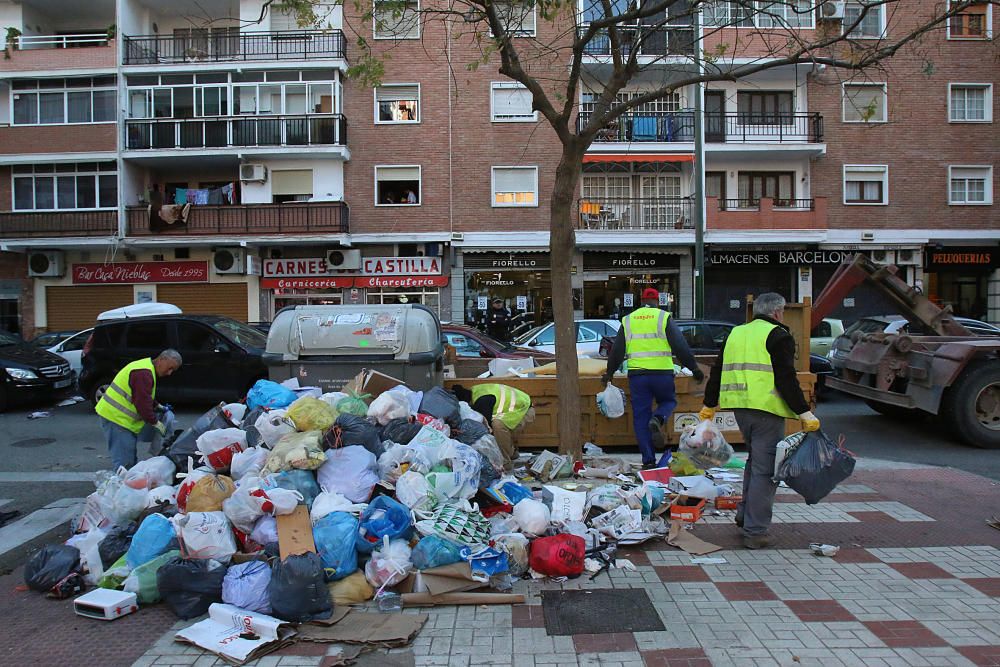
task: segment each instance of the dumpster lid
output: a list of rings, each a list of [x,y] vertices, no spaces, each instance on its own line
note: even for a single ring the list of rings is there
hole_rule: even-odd
[[[334,312],[311,309],[307,306],[295,309],[289,346],[292,354],[375,354],[398,355],[404,348],[407,315],[411,310],[401,306],[363,306],[347,312]]]

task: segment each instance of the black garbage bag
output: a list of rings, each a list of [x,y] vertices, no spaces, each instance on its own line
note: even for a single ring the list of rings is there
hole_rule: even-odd
[[[131,544],[132,538],[138,528],[139,522],[131,522],[125,525],[113,527],[103,540],[99,544],[98,548],[100,557],[104,568],[109,568],[123,555],[127,552]]]
[[[452,437],[460,442],[470,446],[482,437],[490,433],[489,429],[481,422],[469,419],[462,419],[458,428],[452,431]]]
[[[358,445],[362,446],[378,458],[384,451],[380,434],[379,427],[367,418],[350,414],[341,414],[337,418],[333,426],[324,432],[323,445],[325,449],[334,449],[342,447]]]
[[[248,447],[256,447],[260,445],[262,439],[259,431],[255,425],[260,416],[266,413],[267,409],[262,406],[247,411],[239,427],[246,432],[247,442]]]
[[[458,398],[452,393],[441,387],[435,387],[424,392],[419,409],[419,413],[428,414],[443,420],[451,427],[456,427],[461,421],[461,412]]]
[[[422,428],[421,424],[407,418],[400,418],[391,420],[381,428],[381,440],[391,442],[402,445],[408,444]]]
[[[206,613],[213,602],[222,602],[222,586],[227,568],[216,560],[195,560],[175,558],[161,566],[157,573],[157,587],[163,600],[178,617],[186,620]]]
[[[787,455],[780,465],[776,479],[782,481],[802,496],[809,505],[817,503],[828,494],[840,483],[852,474],[856,463],[854,456],[840,444],[836,443],[821,431],[807,433],[799,445]]]
[[[174,463],[178,470],[187,470],[187,458],[191,457],[197,460],[200,455],[197,449],[197,438],[206,432],[217,429],[230,428],[237,426],[225,414],[224,403],[220,403],[199,417],[194,424],[182,433],[174,440],[166,454]]]
[[[59,586],[61,582],[74,574],[79,575],[80,563],[80,551],[75,547],[59,544],[52,544],[44,547],[29,559],[24,568],[24,582],[30,589],[48,594]]]
[[[269,585],[269,594],[273,616],[286,621],[298,623],[329,618],[334,610],[325,582],[323,566],[318,554],[310,552],[303,554],[290,556],[283,560],[276,560],[273,566],[272,575]]]

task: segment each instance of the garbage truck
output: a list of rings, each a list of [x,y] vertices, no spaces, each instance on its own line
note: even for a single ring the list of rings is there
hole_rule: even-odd
[[[975,336],[954,318],[949,307],[942,308],[898,277],[896,266],[875,265],[866,255],[858,254],[852,262],[841,266],[813,304],[811,316],[812,325],[816,326],[856,287],[866,281],[891,300],[913,327],[927,335],[871,333],[855,332],[847,358],[839,361],[840,376],[827,379],[827,386],[863,399],[876,411],[888,416],[910,419],[930,414],[942,417],[947,426],[966,443],[980,448],[1000,449],[1000,337]]]

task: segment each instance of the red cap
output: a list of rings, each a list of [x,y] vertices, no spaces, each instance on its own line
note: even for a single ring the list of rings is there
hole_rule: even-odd
[[[659,301],[659,292],[654,288],[645,288],[642,293],[642,300],[652,300]]]

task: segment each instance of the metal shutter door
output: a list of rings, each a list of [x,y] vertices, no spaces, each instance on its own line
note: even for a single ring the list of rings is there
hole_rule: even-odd
[[[196,285],[182,284],[160,284],[157,288],[157,301],[176,305],[186,314],[205,314],[226,316],[243,322],[247,321],[247,283],[213,283]]]
[[[46,288],[47,329],[51,331],[88,328],[94,325],[99,314],[107,310],[132,304],[134,300],[134,291],[132,285],[113,285],[109,286],[51,286]]]

